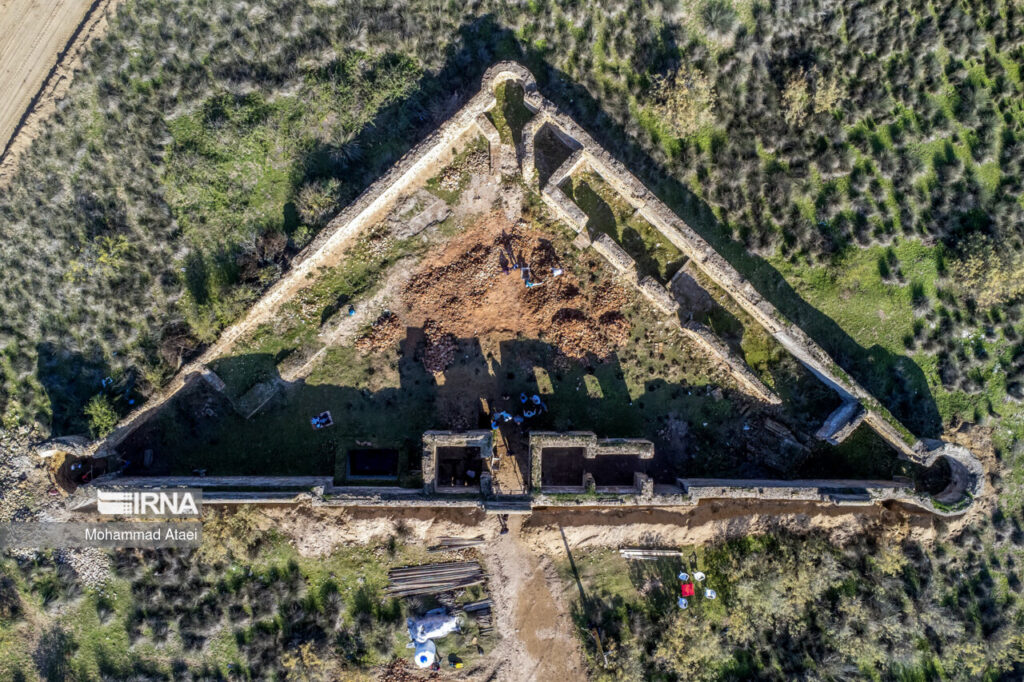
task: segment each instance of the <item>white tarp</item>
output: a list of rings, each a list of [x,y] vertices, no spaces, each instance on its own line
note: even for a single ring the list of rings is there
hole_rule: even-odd
[[[428,640],[442,638],[455,631],[459,630],[458,621],[455,615],[446,615],[443,610],[429,612],[419,619],[409,618],[407,623],[411,639],[416,643],[422,643]]]

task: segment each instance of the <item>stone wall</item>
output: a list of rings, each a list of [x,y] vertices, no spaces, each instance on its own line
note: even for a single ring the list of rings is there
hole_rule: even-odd
[[[680,327],[684,333],[713,356],[718,358],[724,365],[731,375],[746,391],[770,404],[781,404],[781,398],[767,387],[733,351],[722,340],[703,324],[694,321],[690,321]]]
[[[720,479],[679,479],[678,484],[695,505],[705,499],[752,499],[806,501],[842,505],[866,505],[888,500],[896,500],[918,504],[922,502],[912,489],[897,482],[862,480],[800,480],[788,481]]]
[[[403,194],[441,169],[453,157],[453,148],[468,134],[483,134],[491,146],[493,173],[495,146],[502,147],[494,125],[482,114],[495,105],[494,85],[511,79],[520,82],[524,90],[524,104],[536,114],[525,127],[520,152],[522,172],[529,183],[535,178],[534,136],[546,126],[575,153],[555,173],[563,179],[585,162],[598,173],[650,223],[803,364],[845,399],[863,406],[863,420],[906,457],[928,467],[942,457],[950,463],[952,474],[950,486],[933,500],[892,482],[848,481],[713,481],[681,478],[679,488],[654,485],[643,475],[634,480],[639,494],[629,498],[629,504],[676,505],[711,497],[756,497],[766,499],[811,499],[839,504],[870,504],[882,499],[900,499],[940,514],[961,513],[983,490],[983,466],[966,448],[941,441],[922,441],[915,438],[819,346],[760,295],[726,260],[581,128],[538,92],[535,80],[528,70],[516,63],[502,62],[487,70],[479,91],[461,110],[418,145],[336,217],[294,260],[290,272],[270,288],[243,319],[230,326],[201,356],[181,370],[159,395],[124,419],[108,440],[91,446],[90,452],[113,450],[132,430],[189,382],[206,374],[206,363],[226,352],[238,339],[272,317],[278,306],[310,282],[317,269],[335,263],[359,232],[381,218]],[[424,489],[312,486],[311,492],[296,494],[320,503],[360,506],[478,506],[481,501],[433,498],[437,444],[464,446],[471,442],[466,435],[429,432],[425,435],[423,465]],[[533,506],[544,506],[558,502],[540,493],[541,451],[546,441],[557,447],[599,448],[594,434],[535,434],[530,436],[531,477],[535,494]],[[580,235],[579,246],[587,246],[586,215],[552,182],[540,191],[545,202]],[[224,502],[282,500],[275,488],[293,486],[264,477],[228,477],[242,482],[239,487],[266,486],[266,493],[223,493]],[[779,399],[741,362],[729,363],[730,353],[716,350],[746,387],[773,402]],[[651,282],[633,279],[637,287],[663,312],[671,307]],[[714,348],[714,342],[697,328],[688,328],[691,336]],[[183,485],[201,485],[205,478],[177,477]],[[841,422],[832,437],[839,435],[860,417]],[[857,494],[843,493],[841,483],[847,483]],[[160,485],[160,479],[146,479],[146,485]],[[613,252],[606,243],[595,248]],[[525,511],[525,501],[515,509]]]
[[[834,445],[840,444],[855,431],[865,418],[865,409],[856,401],[845,401],[832,412],[815,435],[819,439],[824,440]]]
[[[844,401],[859,402],[864,409],[864,421],[906,458],[925,466],[935,462],[937,449],[949,459],[953,468],[961,467],[956,476],[964,496],[974,498],[983,492],[983,476],[975,474],[981,465],[971,453],[959,447],[951,454],[950,448],[931,445],[917,439],[866,390],[843,370],[826,351],[798,327],[790,322],[695,231],[661,201],[622,164],[593,140],[585,130],[538,92],[532,75],[524,74],[523,79],[526,105],[537,112],[533,123],[524,130],[524,135],[547,125],[573,148],[581,150],[588,165],[636,209],[638,213],[673,244],[707,276],[731,297],[801,363],[839,394]],[[536,181],[532,162],[523,165],[527,183]],[[532,144],[524,143],[524,148],[532,149]]]
[[[422,474],[425,494],[438,493],[437,478],[437,449],[441,447],[474,447],[479,448],[481,458],[490,458],[493,447],[493,433],[489,430],[475,430],[463,432],[433,430],[423,433]],[[489,480],[485,482],[481,479],[481,485],[489,484]]]

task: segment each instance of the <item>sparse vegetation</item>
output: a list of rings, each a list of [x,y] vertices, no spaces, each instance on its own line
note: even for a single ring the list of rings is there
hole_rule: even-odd
[[[1021,617],[1019,598],[1021,583],[1015,567],[1007,574],[998,567],[1019,542],[996,541],[998,530],[991,527],[968,535],[968,544],[997,543],[987,558],[969,559],[944,542],[933,550],[912,540],[860,538],[838,547],[823,537],[784,535],[745,538],[707,547],[684,548],[684,559],[627,562],[614,551],[580,551],[574,556],[587,602],[576,599],[572,608],[594,679],[779,680],[805,677],[892,680],[943,680],[1016,679],[1024,668],[1024,652],[1015,624]],[[704,571],[708,577],[685,611],[677,608],[680,569]],[[605,666],[589,628],[598,627],[609,663]],[[574,579],[566,562],[560,568],[569,588]],[[702,598],[705,586],[718,593],[715,601]]]
[[[85,405],[85,413],[89,421],[89,428],[91,435],[95,438],[101,438],[109,434],[116,425],[119,417],[106,394],[97,394]]]
[[[400,600],[383,596],[389,567],[433,560],[422,548],[408,547],[396,536],[368,546],[341,548],[316,560],[299,556],[285,538],[269,530],[254,509],[244,507],[208,521],[201,550],[119,550],[109,553],[112,577],[101,587],[88,587],[56,556],[45,552],[30,558],[0,558],[0,601],[21,604],[16,610],[0,609],[0,678],[7,680],[176,679],[358,679],[367,668],[408,655],[405,617],[439,605],[431,596]],[[470,662],[493,645],[492,635],[481,635],[473,618],[467,618],[465,631],[443,640],[447,650]],[[456,595],[461,602],[479,598],[479,589]],[[225,535],[210,525],[230,528]]]
[[[663,119],[674,135],[681,138],[688,137],[714,123],[716,98],[714,86],[704,73],[694,67],[682,67],[666,77],[659,76],[655,78],[652,88],[652,109],[657,116]],[[709,3],[708,8],[718,7],[722,3]]]
[[[542,88],[733,263],[758,289],[919,435],[935,436],[970,424],[994,450],[990,480],[996,507],[982,529],[945,539],[934,548],[861,540],[836,548],[817,538],[754,538],[712,548],[701,559],[721,580],[719,602],[684,613],[673,610],[670,572],[654,597],[637,597],[638,583],[610,558],[594,555],[589,586],[600,603],[595,614],[613,647],[613,668],[593,673],[627,679],[831,678],[996,680],[1022,678],[1019,599],[1024,477],[1024,316],[1021,291],[1024,157],[1024,18],[1019,2],[853,1],[806,0],[772,4],[706,0],[688,7],[638,0],[623,3],[407,3],[281,0],[257,3],[132,0],[121,3],[0,200],[0,414],[4,430],[35,422],[54,434],[100,435],[243,312],[339,210],[460,104],[485,68],[499,58],[521,58],[538,76]],[[323,567],[299,560],[278,542],[251,542],[249,525],[214,530],[226,554],[190,564],[165,555],[120,561],[112,596],[84,591],[49,558],[18,565],[6,559],[0,579],[0,676],[50,678],[314,676],[334,664],[347,670],[382,660],[393,651],[403,612],[376,598],[386,549],[333,555],[338,571],[364,570],[367,581],[328,588]],[[719,443],[739,427],[738,404],[651,380],[683,362],[672,339],[640,323],[620,364],[603,367],[614,394],[609,421],[636,427],[669,405],[690,419],[693,471],[731,470]],[[415,245],[366,243],[367,252],[307,291],[283,319],[244,341],[248,361],[217,369],[239,395],[267,377],[284,355],[308,351],[323,319],[376,286],[378,272],[414,250]],[[828,401],[738,316],[724,308],[709,320],[797,410],[823,409]],[[573,178],[573,194],[664,281],[674,273],[678,258],[602,196],[599,185]],[[343,387],[371,421],[383,411],[363,394],[386,373],[339,350],[310,384]],[[839,464],[889,473],[870,444],[855,440]],[[338,443],[310,451],[302,464],[329,474]],[[503,136],[515,136],[519,110],[502,108],[494,119]],[[292,404],[291,422],[320,410],[318,398]],[[456,182],[440,196],[453,201],[464,186]],[[405,427],[423,430],[412,412]]]

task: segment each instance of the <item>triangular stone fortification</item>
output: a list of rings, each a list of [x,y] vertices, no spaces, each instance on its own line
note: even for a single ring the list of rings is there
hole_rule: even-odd
[[[425,181],[452,160],[456,146],[468,136],[482,136],[489,142],[492,173],[521,173],[526,182],[537,188],[549,209],[579,235],[575,245],[595,248],[663,314],[678,321],[681,330],[722,361],[743,389],[769,403],[778,402],[778,397],[704,326],[678,319],[676,301],[663,285],[648,277],[638,281],[632,258],[607,236],[592,238],[586,215],[558,186],[582,166],[595,171],[707,277],[723,290],[801,363],[842,397],[843,403],[819,431],[819,437],[837,444],[864,421],[905,458],[927,467],[943,456],[951,466],[951,485],[934,498],[922,497],[913,501],[937,513],[960,512],[983,491],[983,466],[969,450],[947,442],[917,439],[801,329],[789,321],[696,232],[566,114],[539,92],[534,76],[521,63],[501,62],[486,71],[479,92],[457,113],[416,146],[345,209],[296,257],[288,274],[270,288],[242,319],[233,324],[198,358],[180,371],[161,393],[126,418],[107,440],[92,449],[111,451],[163,403],[193,380],[215,380],[205,365],[227,351],[235,341],[272,317],[278,306],[307,284],[312,273],[337,261],[356,235],[382,218],[399,197]],[[524,105],[533,113],[517,145],[503,144],[496,129],[485,113],[496,105],[495,88],[508,80],[518,83],[524,91]],[[535,165],[537,136],[546,129],[572,152],[540,187]],[[694,494],[701,488],[698,481],[685,481],[683,486]]]

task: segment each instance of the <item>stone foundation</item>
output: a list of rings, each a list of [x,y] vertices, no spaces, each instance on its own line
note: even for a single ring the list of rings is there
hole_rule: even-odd
[[[571,119],[538,92],[534,76],[520,64],[504,61],[486,71],[480,90],[462,109],[407,154],[342,212],[292,261],[289,273],[272,286],[241,320],[227,328],[201,356],[181,369],[160,393],[125,419],[108,439],[90,446],[89,453],[111,453],[132,431],[190,381],[205,376],[205,364],[225,353],[237,340],[273,316],[280,305],[309,282],[318,269],[336,261],[357,234],[383,217],[399,198],[451,162],[456,148],[469,135],[483,134],[491,147],[492,173],[497,168],[495,152],[502,156],[510,145],[502,145],[493,124],[483,114],[495,105],[494,86],[511,79],[523,85],[525,106],[536,113],[524,128],[522,144],[515,152],[527,183],[536,182],[535,136],[547,128],[574,152],[556,171],[555,178],[564,178],[585,163],[621,194],[647,222],[674,245],[809,370],[837,392],[845,402],[861,405],[864,421],[908,459],[928,467],[943,456],[951,463],[952,479],[948,488],[933,499],[887,482],[850,482],[850,489],[867,493],[836,493],[838,482],[718,481],[680,480],[678,486],[656,486],[636,476],[633,495],[617,498],[621,504],[692,504],[707,496],[779,499],[780,495],[803,496],[822,502],[870,504],[882,499],[899,499],[940,514],[962,513],[984,489],[981,462],[963,447],[940,441],[919,441],[831,358],[825,350],[784,317],[712,247]],[[483,503],[435,497],[437,442],[466,447],[471,440],[490,453],[482,435],[429,432],[424,437],[423,490],[347,488],[313,486],[305,495],[319,503],[364,506],[463,506]],[[772,403],[779,400],[740,360],[718,346],[699,327],[680,326],[719,356],[744,388]],[[579,246],[588,245],[587,216],[551,181],[540,188],[543,201],[580,236]],[[533,444],[547,438],[580,438],[594,448],[619,447],[588,434],[537,434],[530,434],[534,506],[561,503],[539,492],[540,462]],[[637,281],[635,275],[629,278],[658,310],[678,320],[656,282]],[[625,274],[636,271],[627,253],[599,238],[592,244]],[[281,500],[265,477],[229,477],[247,480],[243,487],[265,486],[264,499]],[[836,428],[826,430],[832,440],[843,437],[853,420],[835,418]],[[181,477],[174,480],[198,486],[202,478]],[[145,486],[160,486],[162,478],[146,479]],[[509,503],[519,512],[527,502]],[[567,504],[601,503],[578,499]],[[224,493],[224,503],[230,503],[233,493]]]
[[[493,433],[488,430],[475,430],[464,432],[440,431],[427,431],[423,437],[422,474],[424,485],[423,492],[428,495],[436,493],[452,492],[439,487],[437,483],[438,448],[447,447],[461,447],[478,448],[480,452],[480,459],[485,460],[491,457],[493,449]],[[487,493],[490,486],[490,477],[486,482],[482,475],[480,480],[481,492]]]

